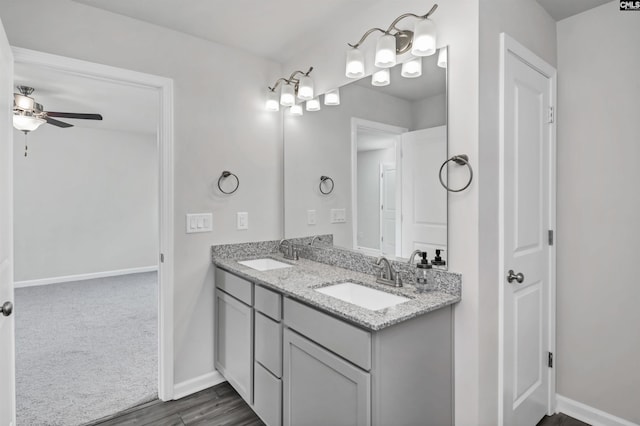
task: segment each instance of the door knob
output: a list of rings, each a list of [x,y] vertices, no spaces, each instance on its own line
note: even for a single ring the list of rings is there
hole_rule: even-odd
[[[0,307],[0,313],[4,316],[10,316],[13,310],[13,306],[11,302],[7,301],[1,306]]]
[[[507,279],[509,283],[512,283],[515,279],[518,283],[522,283],[524,280],[524,275],[521,273],[519,273],[515,274],[513,270],[509,270],[508,272]]]

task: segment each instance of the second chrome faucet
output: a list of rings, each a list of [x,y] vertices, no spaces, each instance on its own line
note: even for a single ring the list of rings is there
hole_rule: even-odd
[[[388,259],[381,255],[375,262],[375,266],[380,268],[376,281],[381,284],[390,285],[396,287],[402,287],[402,279],[400,273],[394,269]]]

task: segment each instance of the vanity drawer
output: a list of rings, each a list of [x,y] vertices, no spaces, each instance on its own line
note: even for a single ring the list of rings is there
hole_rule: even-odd
[[[216,287],[240,300],[250,306],[254,305],[253,304],[252,290],[253,284],[246,280],[217,267],[215,273],[215,283]]]
[[[256,284],[255,289],[255,308],[266,315],[277,321],[280,321],[282,317],[282,296],[278,293],[267,289]]]
[[[312,340],[362,368],[367,371],[371,369],[371,334],[366,331],[345,322],[330,315],[285,297],[284,302],[284,323],[289,327],[297,331]]]
[[[255,314],[255,360],[259,362],[277,377],[282,377],[282,333],[281,324],[272,320],[257,311]]]
[[[282,426],[282,384],[281,380],[273,376],[261,365],[256,362],[254,368],[254,402],[253,407],[255,411],[267,426]]]

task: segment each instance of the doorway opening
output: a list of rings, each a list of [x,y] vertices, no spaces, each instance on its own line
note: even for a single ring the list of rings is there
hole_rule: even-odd
[[[92,123],[68,120],[74,128],[58,128],[46,125],[26,135],[29,150],[26,158],[20,148],[26,136],[15,131],[14,182],[16,322],[16,371],[18,420],[25,424],[73,424],[89,422],[156,397],[165,400],[173,398],[172,321],[173,288],[172,257],[172,82],[168,79],[47,54],[14,48],[16,85],[23,84],[37,89],[32,96],[50,110],[103,113],[104,121]]]

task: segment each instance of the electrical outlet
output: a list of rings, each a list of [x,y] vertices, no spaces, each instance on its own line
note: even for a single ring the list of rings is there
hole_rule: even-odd
[[[212,213],[202,213],[200,214],[186,214],[186,233],[212,232]]]
[[[246,230],[249,228],[248,219],[248,212],[238,212],[237,215],[237,229],[240,230]]]
[[[307,224],[310,225],[316,225],[316,210],[307,210]]]
[[[344,209],[331,209],[330,214],[330,222],[333,223],[346,223],[346,209],[342,208]]]

